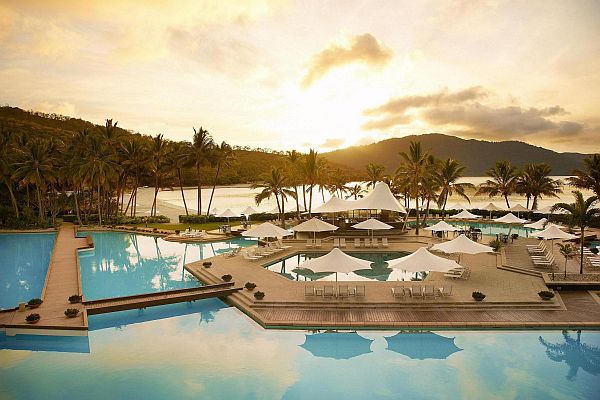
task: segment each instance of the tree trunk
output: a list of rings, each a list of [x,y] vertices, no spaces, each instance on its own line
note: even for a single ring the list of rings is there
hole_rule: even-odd
[[[295,184],[294,186],[296,197],[297,215],[298,218],[300,218],[299,202],[298,193],[298,188]]]
[[[43,222],[44,220],[43,211],[42,206],[41,193],[39,186],[36,185],[36,189],[38,201],[39,214],[39,218],[40,222]]]
[[[425,225],[427,221],[429,216],[430,204],[430,200],[428,197],[427,202],[426,208],[426,212],[423,222]]]
[[[218,163],[218,164],[216,173],[214,181],[208,206],[206,215],[209,215],[214,193],[216,188],[217,181],[221,166],[221,162]]]
[[[201,166],[197,165],[197,193],[198,197],[197,204],[197,215],[201,215],[201,203],[202,205],[201,198],[201,190],[202,188],[200,174],[200,167]]]
[[[7,180],[6,183],[10,196],[12,205],[15,212],[16,218],[19,218],[20,214],[19,213],[18,204],[14,195],[14,193],[12,189],[12,185],[11,185],[9,180]]]
[[[186,202],[183,188],[182,184],[181,175],[181,170],[179,167],[177,170],[178,175],[178,179],[180,187],[182,198],[186,214],[187,215],[189,215],[187,206]]]
[[[281,224],[282,228],[285,228],[285,200],[282,194],[281,214]]]
[[[531,209],[532,211],[537,209],[537,201],[538,197],[537,195],[533,197],[533,203]]]
[[[97,202],[98,211],[99,225],[102,226],[102,222],[101,207],[101,200],[100,191],[101,191],[100,187],[100,183],[99,180],[97,185],[98,195],[98,204]]]
[[[506,202],[507,208],[510,208],[510,205],[508,199],[508,195],[504,195],[505,200]]]
[[[306,185],[304,184],[302,186],[303,198],[304,208],[306,212],[308,210],[306,196]]]
[[[583,266],[584,248],[584,236],[585,228],[581,226],[580,248],[580,274],[583,274]]]
[[[279,197],[277,193],[275,193],[275,195],[278,211],[278,217],[281,221],[281,206],[279,201]]]
[[[309,207],[308,212],[309,210],[309,216],[311,216],[312,208],[313,189],[314,185],[312,183],[309,188],[310,191],[309,196]]]
[[[416,221],[416,234],[419,235],[419,226],[420,222],[419,211],[419,203],[418,194],[415,199]]]
[[[79,225],[80,226],[82,225],[82,221],[81,219],[78,201],[77,194],[77,188],[74,188],[73,195],[74,197],[76,214]]]

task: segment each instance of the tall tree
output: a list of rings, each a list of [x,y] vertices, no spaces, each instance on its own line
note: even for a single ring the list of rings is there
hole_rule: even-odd
[[[297,216],[300,217],[300,212],[298,192],[298,187],[301,183],[300,176],[300,165],[302,158],[302,154],[295,150],[291,150],[286,152],[287,171],[287,175],[289,178],[290,184],[293,186],[295,194]],[[306,210],[306,198],[304,194],[304,207]]]
[[[302,165],[302,171],[306,182],[308,186],[309,200],[308,208],[309,216],[312,210],[313,189],[318,183],[321,172],[325,166],[325,160],[321,158],[316,150],[310,149],[309,153],[307,153],[304,157]]]
[[[439,187],[439,194],[437,200],[438,207],[442,208],[442,219],[445,219],[445,210],[447,203],[449,197],[456,193],[458,195],[465,199],[470,203],[470,200],[465,190],[474,188],[474,185],[470,183],[462,183],[458,182],[465,168],[457,161],[451,158],[448,158],[439,162],[433,172],[433,178]]]
[[[406,179],[408,196],[415,199],[416,221],[416,234],[419,235],[420,224],[419,199],[421,191],[421,187],[430,161],[429,154],[422,150],[421,143],[419,142],[410,142],[409,152],[401,152],[400,155],[402,160],[395,174],[403,176]]]
[[[510,208],[510,204],[508,198],[511,195],[515,192],[518,174],[518,170],[507,161],[497,161],[495,166],[486,171],[486,175],[492,179],[488,179],[479,186],[479,188],[476,194],[487,194],[491,197],[497,196],[501,196],[505,199],[507,207]]]
[[[532,211],[537,209],[538,201],[542,196],[553,197],[558,197],[558,193],[562,193],[561,186],[561,181],[553,179],[549,176],[552,170],[550,166],[546,164],[527,164],[517,179],[516,184],[516,191],[525,195],[527,199],[527,208],[529,208],[530,197],[534,199],[531,207]]]
[[[212,151],[212,158],[216,165],[216,170],[213,185],[209,202],[207,209],[207,215],[209,215],[210,209],[212,202],[217,183],[218,177],[222,167],[229,167],[234,159],[234,155],[232,147],[224,141],[219,145],[215,146]]]
[[[162,183],[162,179],[165,175],[165,166],[169,149],[168,141],[165,140],[162,134],[158,134],[152,139],[151,156],[151,160],[150,164],[152,173],[154,178],[154,194],[151,212],[152,217],[157,215],[157,195]]]
[[[587,189],[593,191],[596,196],[600,197],[600,154],[594,154],[584,159],[584,169],[577,169],[573,170],[573,177],[568,178],[568,183],[571,185],[581,189]]]
[[[385,168],[383,165],[375,163],[370,163],[366,166],[367,180],[367,188],[374,187],[377,182],[383,181],[384,178]]]
[[[9,160],[14,160],[17,156],[13,141],[13,133],[0,128],[0,181],[4,183],[8,190],[12,206],[17,220],[20,216],[19,209],[17,200],[15,196],[13,188],[15,184],[14,175],[15,164]]]
[[[262,183],[252,184],[251,188],[255,189],[259,188],[262,189],[255,197],[256,204],[259,205],[265,200],[270,199],[273,195],[276,200],[278,211],[278,216],[283,227],[285,221],[284,212],[284,204],[285,200],[288,196],[293,198],[295,196],[295,192],[289,189],[287,178],[280,167],[272,167],[270,173],[262,176]]]
[[[201,216],[202,204],[201,193],[202,189],[201,168],[208,164],[211,151],[214,146],[214,142],[209,132],[201,127],[198,131],[194,128],[194,134],[190,151],[187,158],[189,163],[194,166],[196,170],[197,186],[197,193],[198,197],[197,204],[197,214]]]

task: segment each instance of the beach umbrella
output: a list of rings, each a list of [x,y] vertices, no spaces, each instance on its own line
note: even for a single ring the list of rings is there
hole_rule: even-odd
[[[516,212],[527,212],[531,211],[529,209],[525,207],[520,204],[518,204],[509,208],[509,211]]]
[[[403,270],[409,272],[420,272],[425,271],[446,272],[455,268],[460,268],[460,265],[453,260],[450,260],[430,253],[425,247],[422,247],[413,253],[407,256],[388,261],[388,267],[397,270]],[[393,271],[388,280],[393,280],[394,272],[397,271]]]
[[[336,281],[338,272],[347,273],[362,269],[366,269],[371,267],[372,262],[351,256],[343,252],[339,248],[335,248],[328,253],[326,255],[308,260],[299,265],[298,268],[308,269],[314,272],[323,272],[336,273]]]
[[[400,332],[393,336],[389,337],[385,337],[387,344],[387,349],[406,356],[412,359],[417,359],[421,360],[428,359],[445,359],[453,354],[462,350],[454,342],[454,338],[446,337],[430,332],[406,333]]]
[[[336,196],[332,196],[328,201],[321,205],[311,210],[314,213],[334,213],[338,212],[351,210],[352,208],[353,201],[345,200],[341,199]]]
[[[272,237],[280,238],[286,236],[292,235],[292,233],[273,224],[269,222],[265,222],[250,229],[241,233],[241,235],[246,237],[267,238],[274,238]]]
[[[353,228],[366,230],[370,231],[371,237],[372,239],[374,230],[384,230],[393,229],[394,227],[390,225],[373,218],[364,221],[356,224],[351,227]]]
[[[253,214],[256,214],[260,212],[250,206],[247,206],[241,213],[241,214],[247,216],[247,217]]]
[[[361,199],[349,201],[351,204],[349,209],[383,210],[393,211],[406,214],[406,210],[395,197],[386,183],[382,182],[377,182],[371,192]]]
[[[212,208],[214,209],[210,210],[210,215],[216,215],[218,214],[220,210],[216,208]]]
[[[522,224],[526,222],[527,222],[527,220],[519,218],[513,214],[512,213],[508,213],[502,217],[493,219],[493,221],[501,223],[512,224]]]
[[[548,221],[546,218],[541,218],[541,219],[535,222],[527,224],[524,225],[525,228],[540,230],[544,229],[544,228]]]
[[[447,207],[448,210],[467,210],[465,209],[469,208],[461,203],[456,203],[452,205]]]
[[[313,232],[313,238],[316,237],[316,232],[334,231],[338,229],[338,227],[334,225],[321,220],[314,217],[309,220],[302,223],[291,228],[295,232]]]
[[[468,238],[463,234],[461,234],[456,238],[452,240],[437,244],[431,247],[431,250],[436,251],[440,251],[449,254],[459,253],[459,262],[460,260],[460,254],[471,254],[490,253],[494,251],[492,247],[475,242]]]
[[[459,229],[449,224],[444,221],[439,221],[439,222],[430,227],[426,227],[425,230],[427,230],[435,232],[453,232],[458,230]]]
[[[539,210],[535,211],[536,212],[544,214],[568,214],[569,212],[563,209],[556,210],[552,211],[551,209],[552,207],[551,206],[547,206]]]
[[[354,357],[372,352],[371,347],[373,340],[362,337],[355,332],[323,332],[325,333],[305,334],[305,342],[300,346],[311,353],[316,357],[339,359],[349,359]]]
[[[535,237],[542,239],[547,239],[551,240],[552,244],[552,253],[554,252],[553,239],[569,240],[577,238],[577,236],[568,233],[560,230],[558,226],[553,224],[549,224],[547,228],[541,231],[534,234]]]
[[[482,210],[486,210],[490,212],[489,216],[491,219],[491,215],[492,211],[502,211],[502,209],[494,204],[490,202],[489,204],[482,208]]]
[[[476,219],[481,218],[481,216],[473,214],[468,211],[464,209],[459,213],[448,217],[448,218],[453,219]]]
[[[227,221],[229,225],[229,219],[232,217],[239,217],[240,215],[235,213],[229,208],[227,208],[227,209],[218,215],[218,217],[223,218],[227,218]]]

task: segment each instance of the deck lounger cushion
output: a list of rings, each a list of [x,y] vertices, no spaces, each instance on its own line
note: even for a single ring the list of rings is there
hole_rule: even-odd
[[[432,285],[426,285],[424,288],[424,296],[432,296],[432,298],[435,294],[434,286]]]
[[[366,248],[370,248],[371,246],[371,244],[370,239],[366,238],[364,240],[364,247]]]
[[[373,238],[372,245],[374,248],[378,248],[380,245],[379,246],[379,242],[378,238]]]
[[[322,242],[321,244],[321,239],[315,239],[315,247],[317,248],[321,248]]]
[[[340,247],[339,238],[334,238],[333,241],[333,246],[336,247]]]
[[[306,247],[313,247],[313,241],[312,239],[308,239],[306,243]]]
[[[392,287],[391,289],[393,297],[397,298],[402,297],[406,296],[405,295],[404,287],[400,287]]]
[[[360,248],[361,246],[361,242],[360,238],[355,238],[354,241],[354,245],[356,248]]]
[[[411,292],[411,296],[414,297],[423,297],[422,288],[420,285],[413,285],[410,290]]]
[[[365,297],[366,293],[366,290],[364,285],[358,285],[360,286],[356,286],[355,291],[355,296],[358,297]]]
[[[389,247],[388,239],[385,237],[383,238],[382,239],[382,246],[387,248],[388,247]]]
[[[335,295],[334,288],[332,285],[326,285],[324,286],[323,295],[325,297],[332,297]]]
[[[305,296],[309,297],[311,296],[315,296],[315,290],[314,285],[305,285]]]
[[[342,285],[338,286],[338,297],[343,298],[348,297],[349,295],[349,289],[348,285]]]
[[[345,248],[346,247],[346,243],[345,238],[340,238],[340,243],[339,243],[341,248]]]

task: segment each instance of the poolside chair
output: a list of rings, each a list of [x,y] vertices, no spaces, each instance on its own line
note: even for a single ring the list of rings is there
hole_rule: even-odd
[[[400,286],[396,286],[398,287],[392,287],[391,290],[392,296],[395,298],[404,298],[405,296],[405,292],[404,287]]]
[[[315,238],[315,248],[320,248],[322,247],[322,243],[321,239],[317,238],[316,240]]]
[[[344,248],[346,247],[346,243],[345,238],[340,238],[340,243],[339,241],[340,247],[340,248]]]
[[[340,285],[338,286],[337,297],[340,298],[348,298],[349,296],[349,289],[348,285]]]
[[[373,238],[372,243],[372,247],[375,248],[379,248],[380,246],[380,244],[378,238]]]
[[[315,297],[315,290],[314,285],[306,285],[304,286],[305,290],[305,297]]]
[[[536,266],[543,267],[549,267],[553,266],[555,259],[553,255],[547,260],[538,260],[534,259],[532,260],[534,265]]]
[[[314,247],[314,243],[312,239],[307,239],[306,246],[307,248],[311,248]]]
[[[383,237],[382,240],[382,247],[387,248],[389,247],[388,239],[387,237]]]
[[[283,251],[283,249],[278,247],[277,246],[274,242],[270,242],[272,243],[269,243],[265,246],[268,252],[275,253],[282,251]]]
[[[333,285],[325,285],[323,289],[323,296],[324,298],[327,297],[331,298],[335,296],[335,291]]]
[[[293,247],[290,245],[284,245],[282,240],[281,239],[277,239],[276,243],[277,243],[279,247],[285,250],[285,249],[289,249]]]
[[[423,295],[425,298],[429,296],[433,298],[435,295],[434,285],[426,285],[424,288]]]
[[[355,238],[354,241],[354,247],[356,248],[360,248],[361,246],[361,242],[360,238]]]
[[[340,243],[339,238],[333,238],[333,246],[336,247],[340,247]]]
[[[360,285],[356,286],[354,291],[355,295],[355,297],[362,297],[364,298],[366,294],[366,290],[365,285]]]
[[[452,285],[443,285],[441,289],[440,294],[444,297],[453,295],[452,294]]]
[[[413,285],[410,289],[411,297],[418,297],[423,298],[422,286],[420,285]]]
[[[371,247],[371,243],[369,238],[365,238],[364,241],[364,246],[365,248],[369,248]]]
[[[246,251],[242,253],[242,255],[245,260],[254,261],[258,260],[259,259],[263,257],[253,255]]]

